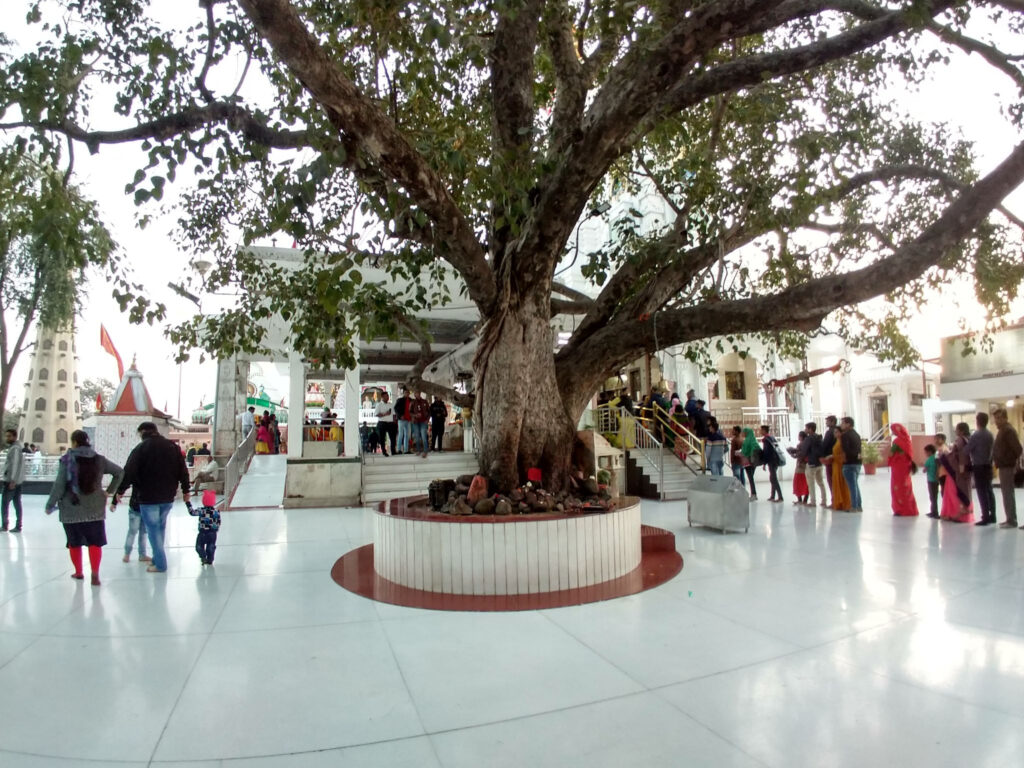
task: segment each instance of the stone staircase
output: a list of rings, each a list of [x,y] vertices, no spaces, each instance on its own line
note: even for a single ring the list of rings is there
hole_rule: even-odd
[[[362,463],[362,489],[361,496],[363,503],[377,502],[400,497],[427,494],[429,483],[436,479],[453,479],[462,474],[475,474],[479,471],[477,454],[460,451],[431,452],[426,459],[416,455],[392,455],[384,458],[381,454],[364,455]]]
[[[686,500],[690,484],[700,475],[686,466],[670,451],[661,449],[664,460],[664,487],[659,487],[658,473],[652,466],[653,462],[646,459],[648,451],[644,449],[633,449],[628,452],[627,463],[628,491],[644,498],[656,498],[666,500]]]

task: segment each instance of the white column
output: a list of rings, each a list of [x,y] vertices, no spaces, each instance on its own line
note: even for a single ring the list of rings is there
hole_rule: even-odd
[[[347,457],[358,457],[360,453],[359,421],[360,401],[360,373],[358,361],[353,369],[347,370],[344,383],[345,403],[344,454]],[[353,347],[358,350],[358,337],[355,337],[352,342]]]
[[[288,444],[288,457],[298,458],[302,456],[304,436],[305,391],[305,367],[300,354],[293,352],[289,355]]]

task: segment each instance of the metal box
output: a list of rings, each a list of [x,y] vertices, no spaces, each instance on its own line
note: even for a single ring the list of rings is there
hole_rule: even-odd
[[[690,525],[701,525],[723,531],[743,529],[747,533],[750,524],[749,497],[742,483],[733,476],[722,476],[704,475],[694,480],[688,490],[688,521]]]

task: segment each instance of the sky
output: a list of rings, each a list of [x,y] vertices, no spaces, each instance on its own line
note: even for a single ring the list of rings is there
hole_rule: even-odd
[[[103,377],[116,384],[116,362],[99,346],[100,324],[106,327],[126,366],[135,358],[156,407],[185,418],[203,402],[210,402],[215,392],[216,364],[198,362],[198,353],[180,368],[174,361],[174,351],[161,326],[133,325],[121,313],[106,282],[94,277],[88,286],[78,320],[79,381]],[[103,219],[124,251],[137,279],[144,283],[149,299],[166,303],[170,323],[190,317],[197,307],[171,290],[167,284],[199,277],[189,265],[190,256],[177,249],[170,236],[175,217],[173,211],[158,217],[143,231],[134,226],[136,211],[132,198],[123,191],[137,169],[146,163],[136,146],[104,146],[92,157],[81,146],[76,153],[75,180],[86,194],[99,202]],[[998,101],[1013,93],[1009,80],[974,57],[955,55],[955,66],[944,76],[924,85],[920,92],[899,95],[916,116],[946,123],[976,141],[981,172],[989,171],[1018,140],[1015,130],[999,113]],[[941,337],[957,333],[957,313],[949,305],[948,296],[962,290],[955,287],[923,308],[908,330],[925,358],[937,356]],[[287,381],[270,366],[265,366],[264,384],[275,401],[287,396]],[[24,360],[14,371],[11,404],[19,401],[28,367]],[[196,17],[197,5],[163,3],[166,12]],[[1007,204],[1020,215],[1024,215],[1024,193],[1018,189]],[[202,295],[203,311],[212,311],[228,298]],[[966,314],[974,325],[981,319],[966,294]],[[170,208],[179,187],[170,187],[162,207]],[[1018,315],[1024,315],[1024,303],[1015,308]],[[288,245],[283,234],[276,244]],[[7,32],[17,39],[17,30]],[[100,127],[111,127],[97,120]]]

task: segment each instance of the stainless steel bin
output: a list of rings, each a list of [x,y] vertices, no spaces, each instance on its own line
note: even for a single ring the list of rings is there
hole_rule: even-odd
[[[688,521],[690,525],[701,525],[723,531],[743,529],[747,533],[750,524],[749,497],[742,483],[733,476],[722,476],[704,475],[693,481],[688,490]]]

